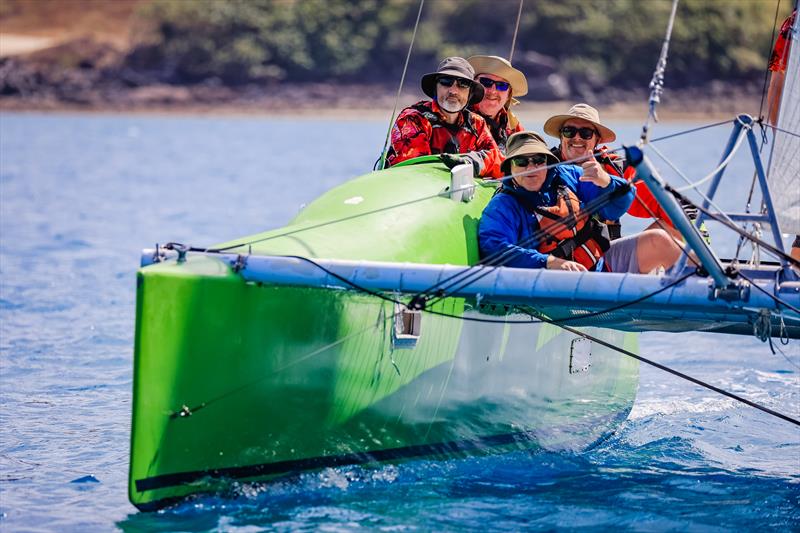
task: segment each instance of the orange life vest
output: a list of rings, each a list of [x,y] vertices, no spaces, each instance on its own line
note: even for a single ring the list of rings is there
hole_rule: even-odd
[[[543,253],[548,253],[560,258],[580,263],[589,270],[595,269],[598,262],[610,245],[607,228],[604,224],[581,209],[580,201],[575,193],[564,185],[557,188],[557,199],[555,206],[534,208],[543,234],[537,249]],[[603,269],[608,270],[606,263]]]

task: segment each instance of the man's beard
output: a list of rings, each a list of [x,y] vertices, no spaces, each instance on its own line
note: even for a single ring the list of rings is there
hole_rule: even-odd
[[[451,102],[446,99],[439,102],[439,106],[445,111],[451,113],[455,113],[460,112],[466,106],[457,102]]]

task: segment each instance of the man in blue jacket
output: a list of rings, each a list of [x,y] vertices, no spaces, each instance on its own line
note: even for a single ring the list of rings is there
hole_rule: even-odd
[[[558,165],[558,159],[549,151],[543,138],[535,132],[527,131],[509,136],[507,157],[501,168],[505,174],[510,174],[483,212],[479,227],[479,247],[482,260],[486,263],[525,268],[546,268],[572,271],[603,270],[617,272],[647,273],[659,267],[669,268],[678,260],[682,250],[664,230],[654,229],[610,242],[606,229],[593,214],[603,219],[617,219],[623,215],[634,200],[635,192],[624,179],[607,173],[584,173],[583,168],[572,165]]]

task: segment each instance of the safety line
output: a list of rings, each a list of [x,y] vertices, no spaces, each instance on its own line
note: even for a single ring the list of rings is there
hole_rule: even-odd
[[[542,316],[539,320],[559,327],[576,335],[587,339],[659,369],[696,384],[781,419],[796,425],[800,426],[800,421],[789,416],[756,403],[730,392],[683,373],[605,341],[594,336],[565,325],[557,320],[547,318]],[[370,294],[374,293],[332,272],[313,261],[307,258],[303,258],[322,270],[347,283],[358,290],[363,290]],[[436,315],[460,320],[464,320],[466,317],[425,309],[421,309],[425,312]],[[524,324],[529,322],[514,322],[506,321],[507,324]]]
[[[517,38],[520,23],[523,4],[524,0],[520,0],[516,23],[511,46],[508,59],[509,63],[511,63],[515,49],[515,46]]]
[[[408,67],[410,58],[418,27],[425,0],[420,0],[420,3],[412,36],[409,46],[406,59],[394,104],[394,107],[391,115],[383,149],[381,155],[379,168],[383,169],[385,165],[387,151],[388,151],[389,140],[395,117],[400,97]]]

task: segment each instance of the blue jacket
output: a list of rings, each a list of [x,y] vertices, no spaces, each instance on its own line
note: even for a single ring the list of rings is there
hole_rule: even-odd
[[[521,201],[534,205],[545,207],[556,203],[556,188],[554,182],[558,181],[574,192],[578,196],[582,206],[621,187],[627,187],[627,183],[624,179],[610,175],[611,181],[607,188],[601,188],[590,182],[578,181],[583,172],[582,168],[572,165],[558,165],[548,171],[548,176],[539,192],[531,192],[515,186],[510,178],[504,180],[502,187],[508,190],[513,190],[515,194],[499,193],[495,195],[484,210],[479,225],[478,234],[480,255],[482,260],[507,252],[502,261],[503,266],[523,268],[545,268],[548,255],[538,252],[539,240],[533,237],[539,230],[539,223],[537,217],[525,208]],[[613,220],[620,218],[628,209],[635,197],[635,189],[630,188],[627,192],[611,199],[595,211],[602,219]]]

